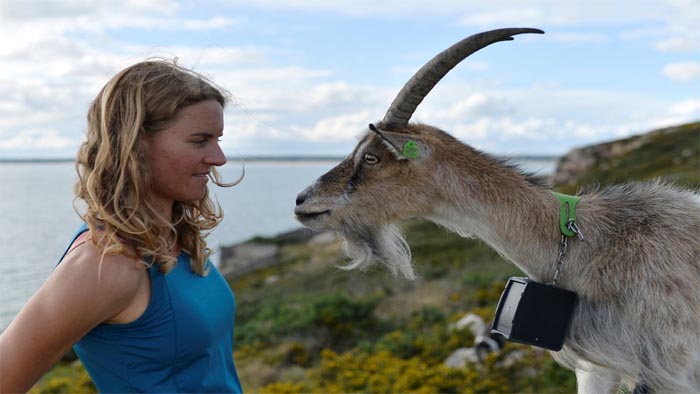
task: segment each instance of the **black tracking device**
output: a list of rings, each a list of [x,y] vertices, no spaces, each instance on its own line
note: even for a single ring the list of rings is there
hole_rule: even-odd
[[[492,326],[492,332],[500,334],[509,340],[555,351],[561,350],[578,298],[576,293],[556,286],[539,283],[528,278],[512,277],[508,282],[500,299]]]

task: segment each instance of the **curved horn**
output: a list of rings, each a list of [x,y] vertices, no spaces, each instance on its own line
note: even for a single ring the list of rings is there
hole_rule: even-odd
[[[387,111],[381,123],[386,124],[391,124],[395,126],[405,126],[418,106],[435,85],[456,65],[471,54],[495,42],[513,40],[513,35],[528,33],[544,34],[542,30],[531,28],[505,28],[479,33],[465,38],[437,55],[416,72],[400,91]]]

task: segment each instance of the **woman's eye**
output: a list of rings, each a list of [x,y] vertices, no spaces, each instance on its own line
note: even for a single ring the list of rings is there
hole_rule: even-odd
[[[374,155],[369,153],[365,153],[364,157],[364,161],[366,164],[373,165],[378,163],[379,162],[379,158],[378,157]]]
[[[192,143],[196,144],[194,145],[203,145],[209,141],[211,139],[205,138],[202,139],[193,140]],[[216,140],[217,142],[221,142],[222,140],[221,138],[217,138]]]

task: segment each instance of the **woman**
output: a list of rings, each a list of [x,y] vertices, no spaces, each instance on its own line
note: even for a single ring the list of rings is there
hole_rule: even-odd
[[[84,222],[55,270],[0,337],[0,392],[27,391],[72,345],[100,392],[242,392],[232,357],[234,298],[228,285],[210,261],[205,237],[223,219],[219,209],[208,196],[207,178],[222,186],[215,168],[227,162],[218,142],[223,132],[223,111],[228,94],[200,75],[167,61],[147,61],[125,68],[106,84],[89,109],[87,135],[78,152],[76,197],[85,202]]]

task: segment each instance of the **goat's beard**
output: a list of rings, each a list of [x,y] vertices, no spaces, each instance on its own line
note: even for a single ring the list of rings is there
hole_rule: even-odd
[[[349,264],[338,267],[347,270],[357,269],[366,270],[373,265],[378,264],[385,267],[395,276],[400,275],[412,280],[416,278],[411,261],[411,251],[401,232],[397,226],[392,224],[370,225],[356,225],[347,227],[338,232],[343,242],[343,251],[352,260]]]

